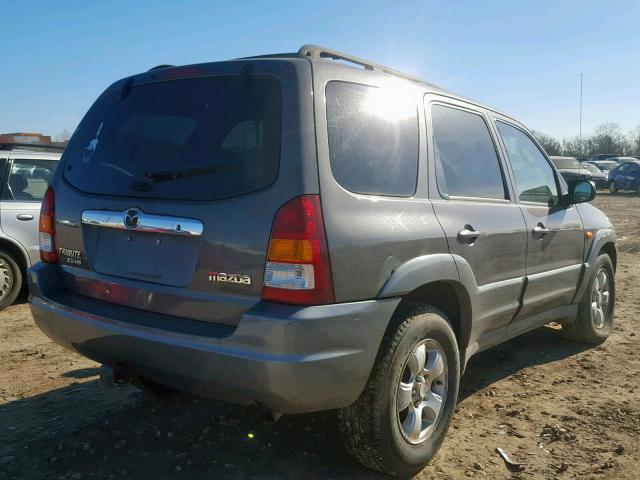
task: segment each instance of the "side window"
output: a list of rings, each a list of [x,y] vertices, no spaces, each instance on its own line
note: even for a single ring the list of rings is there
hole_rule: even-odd
[[[454,196],[496,199],[503,199],[507,198],[502,172],[496,150],[485,120],[477,114],[455,108],[435,104],[431,109],[435,150],[435,156],[438,188],[442,194]]]
[[[515,178],[516,187],[521,201],[540,203],[554,206],[558,201],[558,190],[554,171],[544,156],[532,140],[522,131],[503,122],[497,121],[497,125],[509,158]]]
[[[58,161],[52,160],[40,160],[18,159],[13,161],[8,175],[3,186],[1,198],[5,200],[30,201],[41,201],[58,163]]]
[[[333,174],[337,182],[346,189],[356,193],[396,196],[412,196],[415,192],[417,180],[419,137],[417,107],[414,95],[405,95],[399,91],[343,82],[334,81],[327,84],[325,93],[330,162]]]

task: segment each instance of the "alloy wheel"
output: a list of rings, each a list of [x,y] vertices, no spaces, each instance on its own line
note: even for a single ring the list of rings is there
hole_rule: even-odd
[[[2,259],[0,259],[0,299],[4,298],[8,295],[11,290],[13,286],[13,273],[8,263]]]
[[[436,426],[445,404],[448,388],[447,361],[442,346],[436,341],[432,339],[426,339],[416,345],[406,361],[397,390],[396,406],[398,423],[402,434],[406,441],[412,444],[420,444],[431,435]]]
[[[591,303],[591,318],[596,329],[601,329],[606,325],[609,315],[611,306],[610,289],[610,281],[608,272],[605,268],[601,268],[594,279],[592,286]]]

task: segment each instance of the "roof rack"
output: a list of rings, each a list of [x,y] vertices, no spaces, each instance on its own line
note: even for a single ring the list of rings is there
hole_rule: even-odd
[[[299,56],[307,58],[321,58],[346,61],[360,66],[368,70],[375,71],[379,71],[423,84],[428,83],[417,77],[395,70],[383,65],[379,64],[351,55],[312,44],[305,44],[298,51]]]
[[[56,150],[63,151],[66,146],[47,144],[22,143],[10,142],[0,142],[0,150],[12,150],[15,148],[36,148]]]
[[[148,72],[166,68],[170,68],[174,67],[174,65],[166,64],[159,64],[161,65],[157,65],[149,69]]]
[[[398,71],[386,66],[379,64],[351,55],[317,45],[309,44],[305,44],[295,53],[285,53],[258,55],[238,58],[238,60],[269,58],[285,58],[298,57],[316,59],[325,59],[340,60],[355,64],[367,70],[382,72],[430,86],[436,86],[419,78],[403,72]]]

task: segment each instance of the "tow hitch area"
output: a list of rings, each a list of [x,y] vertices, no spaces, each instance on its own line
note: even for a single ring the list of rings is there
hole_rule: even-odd
[[[117,365],[113,368],[102,365],[99,370],[99,374],[100,384],[105,387],[110,388],[114,387],[117,384],[125,384],[130,382],[133,377],[130,370],[125,365]]]

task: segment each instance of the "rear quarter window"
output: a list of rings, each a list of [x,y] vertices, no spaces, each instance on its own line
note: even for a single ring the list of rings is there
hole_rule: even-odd
[[[282,104],[280,82],[276,77],[268,75],[251,75],[241,82],[236,76],[216,76],[175,80],[135,85],[125,97],[117,89],[105,92],[90,109],[75,133],[64,155],[64,178],[81,191],[98,194],[184,200],[215,200],[233,197],[264,189],[277,179],[280,159]]]
[[[58,160],[28,159],[15,159],[12,163],[9,171],[2,188],[1,197],[2,200],[30,201],[41,201],[54,174],[58,164]]]
[[[327,84],[325,93],[330,162],[334,178],[344,188],[355,193],[407,197],[415,193],[417,179],[419,142],[417,105],[413,96],[397,91],[350,83],[334,81]]]

